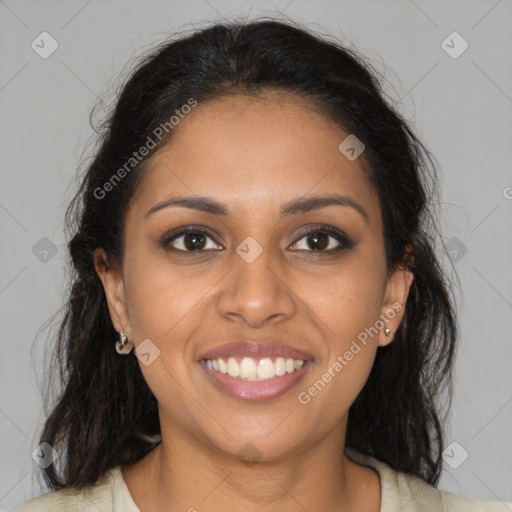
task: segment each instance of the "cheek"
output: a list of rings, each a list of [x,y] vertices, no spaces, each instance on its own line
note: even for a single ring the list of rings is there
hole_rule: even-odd
[[[375,325],[381,311],[385,278],[385,268],[381,262],[374,260],[366,260],[361,257],[352,259],[347,265],[341,266],[320,280],[312,279],[307,285],[302,288],[302,293],[309,305],[313,306],[315,315],[322,320],[330,347],[338,352],[344,352],[347,345],[361,333]]]
[[[382,293],[385,276],[385,267],[377,261],[367,261],[360,259],[338,271],[333,273],[331,278],[309,292],[309,304],[313,305],[315,316],[321,319],[322,330],[326,341],[325,345],[326,349],[311,375],[307,380],[306,401],[314,396],[322,394],[325,398],[318,400],[328,406],[331,401],[343,402],[347,409],[363,387],[371,370],[377,349],[378,333],[381,326],[379,320],[382,302]]]
[[[144,378],[152,392],[165,411],[170,412],[175,419],[185,423],[189,420],[184,412],[194,407],[198,401],[190,398],[194,393],[192,389],[188,390],[190,379],[190,368],[189,361],[191,350],[187,342],[201,323],[201,302],[206,292],[214,283],[208,283],[200,279],[195,280],[180,276],[156,263],[145,267],[132,265],[127,271],[127,300],[131,327],[136,346],[148,339],[156,346],[156,357],[151,356],[151,363],[146,365],[140,360],[139,365]],[[192,429],[195,425],[187,424],[186,429]],[[200,414],[201,410],[199,406],[195,414]]]
[[[378,290],[373,279],[367,280],[340,280],[339,285],[344,284],[327,301],[324,296],[317,310],[318,316],[322,315],[324,325],[325,345],[326,349],[298,392],[297,399],[315,417],[320,418],[327,423],[339,421],[339,416],[346,413],[364,386],[371,371],[377,350],[378,332],[376,324],[379,318]]]
[[[170,272],[168,266],[159,262],[146,265],[132,265],[127,271],[127,302],[133,335],[136,340],[141,340],[147,338],[153,339],[158,343],[162,343],[166,340],[179,340],[178,332],[186,325],[196,320],[198,306],[206,292],[213,285],[202,279],[190,279],[179,271]]]

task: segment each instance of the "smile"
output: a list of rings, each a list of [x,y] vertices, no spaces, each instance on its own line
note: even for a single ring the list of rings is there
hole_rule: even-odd
[[[304,360],[280,357],[259,359],[248,357],[228,357],[230,358],[204,359],[200,360],[199,364],[211,383],[219,390],[228,395],[239,400],[260,401],[275,399],[285,394],[298,384],[313,363],[312,359]]]
[[[286,358],[281,357],[273,358],[268,357],[260,359],[249,357],[230,357],[226,360],[223,358],[211,359],[207,359],[206,362],[208,368],[226,375],[243,380],[250,381],[260,381],[272,379],[301,369],[305,361],[300,359]]]

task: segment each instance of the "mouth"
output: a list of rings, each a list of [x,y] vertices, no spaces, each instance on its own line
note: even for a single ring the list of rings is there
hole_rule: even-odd
[[[222,392],[232,397],[240,400],[259,401],[269,400],[277,398],[288,392],[302,379],[313,363],[313,357],[309,354],[275,342],[242,342],[226,345],[212,350],[202,355],[198,362],[200,367],[210,381]]]

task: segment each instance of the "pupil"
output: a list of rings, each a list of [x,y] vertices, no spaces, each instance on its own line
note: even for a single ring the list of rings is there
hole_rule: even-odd
[[[308,242],[309,244],[312,240],[313,245],[315,245],[318,247],[312,247],[316,250],[321,249],[323,249],[328,246],[327,239],[327,237],[322,233],[313,233],[308,236]],[[319,236],[321,240],[323,236],[323,243],[318,241]],[[310,246],[311,247],[311,243]]]
[[[187,233],[184,238],[184,243],[187,249],[195,250],[204,248],[204,236],[198,233]],[[198,237],[199,239],[203,238],[202,243],[197,241]]]

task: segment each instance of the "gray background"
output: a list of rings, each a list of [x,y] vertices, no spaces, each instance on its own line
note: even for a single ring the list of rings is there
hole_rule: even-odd
[[[356,45],[385,75],[390,97],[401,100],[400,112],[407,116],[437,159],[441,178],[443,236],[461,280],[463,300],[460,304],[461,341],[456,368],[456,386],[447,443],[456,442],[447,454],[447,463],[440,484],[441,489],[491,499],[512,500],[512,381],[510,367],[512,359],[512,165],[512,61],[511,0],[450,1],[331,1],[283,0],[250,2],[217,0],[163,1],[46,1],[0,0],[0,39],[2,51],[0,84],[1,144],[0,222],[2,238],[0,281],[1,376],[0,397],[1,458],[0,509],[5,510],[45,490],[31,455],[43,420],[39,387],[44,353],[44,334],[32,348],[37,331],[59,308],[64,287],[65,242],[62,231],[64,209],[75,188],[74,174],[92,133],[88,116],[99,95],[109,94],[114,80],[130,59],[177,30],[190,29],[223,17],[269,15],[290,17]],[[53,54],[44,60],[30,46],[42,31],[48,31],[60,46]],[[440,44],[455,30],[470,44],[458,58],[452,58]],[[41,248],[46,236],[55,247],[45,253]],[[461,49],[460,41],[447,39],[454,52]]]

